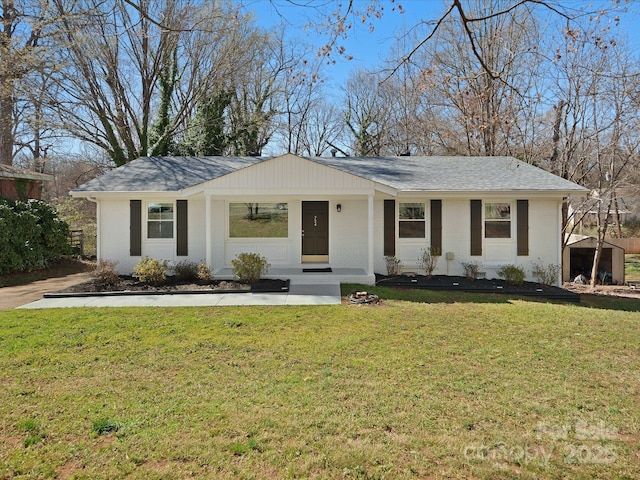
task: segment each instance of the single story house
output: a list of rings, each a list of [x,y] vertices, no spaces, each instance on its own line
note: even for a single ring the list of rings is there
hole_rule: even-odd
[[[269,276],[290,278],[308,269],[329,269],[342,280],[373,284],[376,273],[386,274],[385,256],[396,256],[406,270],[417,272],[420,251],[432,245],[442,253],[434,274],[463,275],[462,262],[477,262],[490,279],[503,264],[520,264],[531,278],[531,263],[560,264],[562,260],[561,241],[561,207],[566,197],[587,194],[587,189],[512,157],[311,157],[289,154],[273,157],[142,157],[92,180],[71,191],[71,196],[87,198],[97,203],[97,258],[117,261],[120,272],[130,272],[143,255],[171,261],[205,261],[219,278],[230,275],[231,260],[243,252],[256,252],[266,257],[271,265]]]
[[[44,181],[53,181],[53,176],[23,169],[8,165],[0,164],[0,197],[8,198],[14,200],[40,199]]]
[[[568,282],[572,281],[579,275],[583,275],[590,279],[592,269],[593,261],[597,244],[597,239],[592,236],[575,235],[570,236],[563,253],[563,280]],[[621,247],[609,242],[605,241],[603,247],[599,264],[599,283],[605,283],[621,285],[625,284],[625,250]]]

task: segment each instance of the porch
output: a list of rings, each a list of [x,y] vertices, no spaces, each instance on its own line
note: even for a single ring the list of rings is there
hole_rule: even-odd
[[[263,278],[283,279],[284,280],[288,279],[292,285],[312,285],[327,284],[358,283],[370,285],[375,285],[375,274],[369,275],[364,269],[358,268],[333,268],[324,264],[309,264],[302,267],[279,268],[275,267],[269,268],[268,272]],[[214,278],[221,280],[229,280],[233,279],[233,273],[231,268],[221,268],[213,272]]]

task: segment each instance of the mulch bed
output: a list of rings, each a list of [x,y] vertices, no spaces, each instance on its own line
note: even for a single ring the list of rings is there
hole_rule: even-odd
[[[53,293],[46,294],[44,298],[55,298],[77,296],[95,296],[132,295],[189,294],[234,293],[262,293],[289,292],[289,280],[267,279],[262,279],[251,284],[223,280],[206,282],[192,281],[179,281],[172,277],[168,277],[166,282],[161,285],[152,285],[138,281],[135,277],[121,276],[117,284],[109,286],[99,285],[93,280],[72,286]]]
[[[376,275],[376,285],[381,286],[435,290],[460,291],[475,293],[495,293],[519,296],[528,296],[562,300],[576,303],[580,303],[580,295],[562,288],[531,282],[525,282],[521,285],[512,285],[501,279],[469,279],[465,277],[440,275],[435,275],[429,278],[423,275],[411,275],[405,274],[397,276]]]

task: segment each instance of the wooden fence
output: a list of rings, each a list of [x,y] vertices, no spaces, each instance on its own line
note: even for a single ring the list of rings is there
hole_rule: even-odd
[[[620,239],[616,238],[607,238],[606,241],[614,245],[621,247],[625,250],[625,254],[640,254],[640,238],[624,238]]]

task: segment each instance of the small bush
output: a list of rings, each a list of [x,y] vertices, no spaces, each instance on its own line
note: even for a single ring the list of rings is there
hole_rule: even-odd
[[[421,268],[424,269],[427,277],[431,278],[434,270],[435,270],[438,260],[439,256],[441,256],[441,249],[433,246],[421,250],[421,253],[418,259],[418,263]]]
[[[268,270],[271,265],[268,262],[266,258],[256,253],[240,253],[231,262],[233,271],[235,278],[242,282],[248,283],[252,283],[259,280]]]
[[[119,431],[119,424],[115,420],[108,418],[103,418],[98,420],[93,423],[92,430],[98,435],[104,435],[110,433]]]
[[[402,263],[397,257],[393,256],[384,256],[385,260],[387,273],[388,276],[398,276],[399,272],[402,267]]]
[[[550,264],[545,266],[540,259],[532,265],[532,274],[538,281],[540,283],[544,285],[555,285],[561,270],[561,266],[556,264]]]
[[[465,277],[470,280],[477,280],[480,270],[480,264],[476,262],[472,261],[470,262],[460,262],[463,268],[465,273]]]
[[[174,265],[173,270],[175,276],[178,281],[190,281],[198,279],[198,264],[192,261],[187,260],[183,260],[178,262]]]
[[[97,263],[95,268],[90,274],[97,287],[111,287],[117,285],[120,280],[119,274],[116,272],[115,268],[118,262],[116,261],[102,260]]]
[[[498,275],[503,278],[511,285],[521,285],[524,283],[525,273],[524,269],[520,266],[514,265],[505,265],[501,267],[497,271]]]
[[[145,256],[134,268],[135,275],[141,282],[153,285],[159,285],[165,283],[168,266],[168,262],[165,260],[161,260],[153,259],[147,256]]]
[[[203,261],[202,261],[198,264],[197,273],[197,278],[201,281],[206,282],[210,282],[212,279],[212,275],[211,270],[207,264]]]

